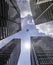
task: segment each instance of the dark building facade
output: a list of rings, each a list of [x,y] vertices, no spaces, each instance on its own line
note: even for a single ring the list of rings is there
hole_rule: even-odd
[[[36,25],[47,22],[51,22],[53,19],[53,1],[52,0],[48,1],[50,0],[30,0],[30,4],[33,17],[35,25]]]
[[[16,0],[0,0],[0,40],[5,38],[10,35],[21,30],[21,24],[20,11],[17,5]]]
[[[31,65],[53,65],[53,38],[47,37],[31,37],[31,52],[30,56],[31,60]]]
[[[2,48],[0,50],[0,65],[17,65],[19,58],[21,50],[21,40],[19,39],[14,39],[11,41],[6,45]]]

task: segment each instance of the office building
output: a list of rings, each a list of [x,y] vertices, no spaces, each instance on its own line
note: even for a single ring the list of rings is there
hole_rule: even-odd
[[[35,25],[41,24],[42,23],[51,22],[53,19],[53,0],[30,0],[30,5],[32,14],[34,21]]]
[[[19,58],[21,50],[21,40],[19,39],[14,39],[12,40],[6,45],[2,48],[0,50],[0,65],[17,65]]]
[[[0,0],[0,40],[1,40],[9,36],[10,35],[11,35],[21,30],[21,24],[20,11],[17,5],[16,0]]]
[[[31,54],[30,52],[31,65],[53,65],[53,38],[47,37],[46,36],[44,37],[38,36],[40,37],[31,37]]]

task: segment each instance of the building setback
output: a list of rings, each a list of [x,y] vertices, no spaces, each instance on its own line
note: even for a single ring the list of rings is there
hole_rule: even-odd
[[[31,54],[30,52],[31,65],[53,65],[53,38],[48,37],[44,36],[46,37],[31,37]]]
[[[41,24],[42,23],[51,22],[53,19],[53,1],[52,0],[48,1],[50,0],[30,0],[30,5],[32,13],[32,14],[34,21],[35,25]]]
[[[19,39],[14,39],[11,41],[6,45],[2,48],[0,50],[0,65],[17,65],[17,61],[18,62],[21,50],[21,40]]]
[[[1,40],[9,36],[10,35],[15,34],[13,33],[17,32],[21,30],[21,24],[20,11],[17,5],[16,0],[0,0],[0,40]]]

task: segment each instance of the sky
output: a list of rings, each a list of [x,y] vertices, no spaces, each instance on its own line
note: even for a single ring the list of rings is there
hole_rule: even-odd
[[[18,7],[20,8],[21,20],[21,31],[18,32],[0,41],[0,48],[2,48],[4,46],[10,41],[15,38],[20,38],[21,40],[21,52],[19,60],[20,61],[16,64],[19,65],[31,65],[30,62],[30,44],[31,46],[30,41],[30,37],[33,36],[52,36],[53,38],[53,21],[51,22],[46,23],[38,25],[35,26],[34,22],[31,11],[30,6],[29,2],[30,4],[30,0],[16,0],[17,2]]]

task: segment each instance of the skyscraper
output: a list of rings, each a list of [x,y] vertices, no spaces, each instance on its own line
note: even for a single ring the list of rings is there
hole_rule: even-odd
[[[51,22],[53,19],[53,1],[51,0],[30,0],[30,5],[32,13],[32,14],[34,21],[35,25],[36,25],[47,22]]]
[[[2,48],[0,50],[0,65],[17,65],[17,61],[18,62],[21,50],[21,40],[19,39],[14,39],[12,40],[6,45]]]
[[[21,24],[20,11],[17,5],[16,0],[0,0],[0,40],[6,38],[7,36],[12,35],[12,34],[21,30]]]
[[[44,36],[46,37],[31,37],[31,55],[30,53],[31,61],[31,65],[53,65],[53,38],[48,37]]]

